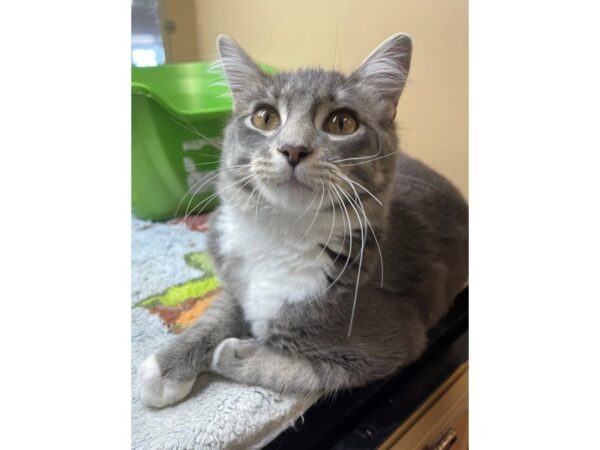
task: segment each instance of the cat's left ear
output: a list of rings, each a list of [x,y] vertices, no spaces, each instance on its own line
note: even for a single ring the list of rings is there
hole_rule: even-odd
[[[409,35],[402,33],[397,33],[388,38],[373,51],[352,74],[350,78],[359,79],[378,92],[383,101],[387,103],[386,108],[394,117],[397,104],[406,82],[410,66],[412,50],[412,41]]]
[[[258,66],[243,48],[232,39],[225,35],[220,35],[217,39],[217,45],[226,77],[230,88],[234,98],[234,105],[249,89],[252,85],[264,83],[267,76]]]

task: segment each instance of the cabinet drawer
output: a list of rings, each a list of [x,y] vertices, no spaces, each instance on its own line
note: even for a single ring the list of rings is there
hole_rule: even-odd
[[[468,363],[464,363],[442,386],[437,389],[419,409],[385,441],[379,450],[466,450],[468,446]]]

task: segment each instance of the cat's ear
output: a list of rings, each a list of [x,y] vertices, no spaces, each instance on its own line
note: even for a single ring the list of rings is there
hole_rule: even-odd
[[[239,98],[241,94],[248,91],[249,86],[255,84],[259,84],[264,82],[266,75],[242,47],[229,37],[223,34],[218,36],[217,41],[217,45],[225,75],[234,98],[234,101]]]
[[[409,71],[412,51],[412,42],[410,36],[402,33],[398,33],[393,35],[380,44],[361,64],[352,74],[351,78],[358,79],[366,85],[371,87],[378,92],[383,100],[388,103],[390,108],[393,108],[392,113],[395,116],[395,110],[400,96],[404,88]]]

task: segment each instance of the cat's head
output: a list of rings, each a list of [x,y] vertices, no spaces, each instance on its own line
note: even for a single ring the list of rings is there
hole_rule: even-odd
[[[233,116],[225,134],[222,159],[223,178],[230,182],[220,190],[222,195],[235,193],[239,196],[261,197],[271,204],[290,211],[305,210],[310,202],[316,199],[321,208],[347,200],[344,196],[367,195],[367,190],[374,196],[389,188],[393,176],[398,150],[394,121],[397,103],[404,87],[409,69],[412,46],[410,36],[396,33],[376,48],[354,72],[348,75],[320,69],[305,69],[271,75],[264,72],[242,48],[229,37],[221,35],[217,42],[222,64],[233,98]]]

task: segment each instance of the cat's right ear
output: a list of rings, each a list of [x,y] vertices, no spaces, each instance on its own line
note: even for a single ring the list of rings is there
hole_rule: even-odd
[[[256,84],[262,84],[267,76],[258,66],[256,63],[241,46],[228,36],[222,34],[217,37],[217,45],[225,75],[234,99],[234,104],[239,100],[243,93],[248,91],[249,86]]]
[[[406,82],[410,66],[412,51],[412,42],[409,35],[402,33],[398,33],[391,36],[379,45],[350,76],[351,79],[358,80],[371,87],[376,91],[382,100],[386,114],[393,119],[395,115],[396,107]]]

